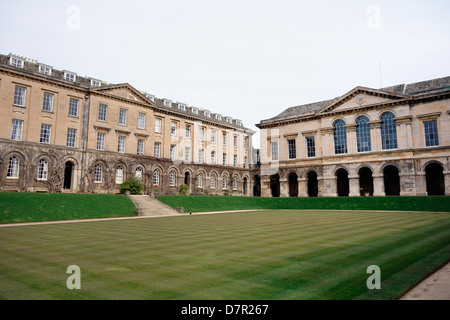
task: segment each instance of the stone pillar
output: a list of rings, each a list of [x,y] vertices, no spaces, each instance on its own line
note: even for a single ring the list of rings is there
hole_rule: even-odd
[[[323,177],[323,197],[338,197],[337,188],[337,177],[333,176],[326,176],[328,177]]]
[[[353,154],[357,153],[357,145],[356,128],[356,124],[345,125],[347,131],[348,141],[347,149],[349,154]]]
[[[375,175],[374,173],[373,178],[374,192],[374,196],[383,196],[387,195],[385,193],[384,179],[384,175],[382,174]]]
[[[444,179],[445,191],[445,195],[450,196],[450,171],[444,171]]]
[[[399,174],[400,178],[400,196],[416,196],[415,181],[415,176],[412,172],[412,174],[408,173],[401,173]]]
[[[370,124],[371,141],[372,151],[381,151],[382,148],[381,143],[381,123],[380,119],[375,121],[371,121]]]
[[[270,179],[265,177],[266,178],[261,177],[261,197],[272,197],[270,186]]]
[[[307,178],[298,178],[298,185],[299,197],[308,197],[307,182]]]
[[[349,176],[349,196],[352,197],[359,197],[361,193],[360,194],[359,177],[358,175],[354,176]]]
[[[418,172],[420,173],[416,173],[415,177],[416,193],[417,196],[427,196],[426,176],[427,175],[423,172]]]
[[[289,184],[288,179],[281,179],[280,177],[280,197],[289,197]]]

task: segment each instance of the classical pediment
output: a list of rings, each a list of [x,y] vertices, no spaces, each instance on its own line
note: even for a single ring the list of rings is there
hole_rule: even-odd
[[[126,83],[127,84],[111,85],[93,88],[92,91],[100,92],[106,94],[117,97],[122,98],[136,102],[149,103],[149,100],[137,90],[130,85]]]
[[[361,87],[357,87],[343,96],[337,99],[332,103],[326,106],[317,112],[319,114],[348,110],[358,109],[362,107],[382,105],[384,104],[411,98],[409,96],[401,94],[388,92],[380,90],[373,89]]]

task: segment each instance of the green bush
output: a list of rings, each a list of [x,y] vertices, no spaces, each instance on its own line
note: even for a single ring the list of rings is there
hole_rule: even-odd
[[[182,195],[187,195],[188,190],[188,186],[185,184],[181,184],[179,190],[179,194]]]
[[[123,183],[120,190],[121,193],[124,193],[129,190],[131,195],[140,195],[144,187],[140,179],[132,176],[128,178],[123,182]]]

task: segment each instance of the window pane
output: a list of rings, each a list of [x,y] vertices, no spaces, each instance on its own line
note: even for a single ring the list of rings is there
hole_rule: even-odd
[[[42,124],[41,127],[40,143],[49,144],[50,144],[51,128],[51,126],[49,125]]]
[[[67,147],[75,148],[76,138],[76,130],[74,129],[69,128],[67,134]]]
[[[99,107],[99,111],[98,120],[101,121],[106,121],[107,113],[107,106],[103,104],[100,104]]]
[[[316,156],[315,147],[315,137],[308,137],[306,138],[307,144],[307,156],[311,158]]]
[[[356,128],[357,140],[357,144],[358,152],[366,152],[371,151],[371,138],[369,120],[367,117],[363,116],[359,118],[358,118],[356,122],[357,126]]]
[[[45,111],[52,112],[53,110],[54,95],[46,92],[44,93],[43,106],[43,110]]]
[[[12,178],[18,178],[19,176],[19,166],[20,162],[18,158],[16,157],[10,157],[9,162],[7,174],[7,177]]]
[[[343,120],[339,120],[335,122],[334,127],[334,132],[335,150],[335,154],[343,154],[347,153],[347,139],[346,132],[345,123]]]
[[[288,153],[289,159],[296,159],[296,140],[288,140]]]
[[[437,122],[438,121],[435,120],[431,121],[424,122],[425,137],[426,145],[427,147],[434,146],[438,146],[439,144]]]
[[[97,132],[97,150],[104,150],[105,148],[105,133],[103,133],[99,132],[98,134]]]
[[[11,134],[11,140],[21,141],[22,139],[23,121],[21,120],[17,120],[13,119],[12,121]]]
[[[274,161],[278,161],[279,160],[278,153],[278,142],[276,141],[277,142],[272,142],[271,145],[272,160]]]
[[[395,118],[394,114],[388,112],[384,114],[383,114],[381,118],[382,121],[381,126],[382,150],[396,149],[397,147],[397,140],[396,121],[393,119]]]
[[[77,99],[70,98],[69,109],[69,116],[77,117],[78,115],[78,108],[79,100]]]
[[[21,106],[25,106],[26,90],[26,88],[17,86],[15,88],[14,101],[14,105]]]

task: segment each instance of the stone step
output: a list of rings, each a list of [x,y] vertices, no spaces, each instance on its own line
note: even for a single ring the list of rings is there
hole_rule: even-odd
[[[129,197],[133,202],[135,204],[138,215],[143,216],[159,216],[176,215],[180,214],[174,209],[164,204],[156,199],[151,197],[147,195],[130,195]]]

